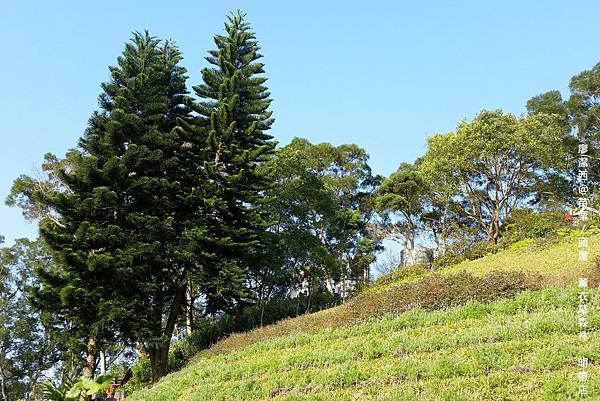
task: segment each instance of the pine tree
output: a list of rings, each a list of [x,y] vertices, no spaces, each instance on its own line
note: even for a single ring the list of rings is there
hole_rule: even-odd
[[[120,340],[138,344],[151,360],[154,380],[165,374],[170,339],[184,300],[187,255],[179,250],[184,229],[176,219],[183,194],[180,180],[184,145],[175,127],[177,119],[187,115],[185,80],[185,70],[178,65],[182,55],[173,43],[160,41],[146,33],[135,33],[114,67],[110,67],[111,79],[102,85],[102,92],[99,98],[100,110],[93,114],[78,149],[70,151],[55,174],[61,185],[50,191],[29,191],[29,196],[55,213],[40,220],[40,233],[54,252],[59,269],[39,272],[43,284],[38,293],[38,298],[53,308],[59,309],[79,335],[87,334],[88,376],[93,376],[96,354],[105,342]]]
[[[188,132],[195,132],[199,147],[203,148],[201,167],[204,190],[201,197],[201,209],[205,210],[204,221],[198,223],[190,232],[195,247],[192,252],[200,257],[202,269],[194,276],[206,299],[208,313],[213,313],[241,305],[249,295],[247,288],[247,274],[252,255],[257,251],[268,224],[258,205],[266,201],[264,191],[272,186],[272,181],[264,172],[257,168],[272,156],[276,143],[271,135],[266,133],[273,123],[272,114],[268,109],[271,102],[270,95],[265,84],[264,65],[258,61],[262,56],[254,33],[244,19],[246,14],[238,11],[229,16],[225,27],[226,35],[216,35],[214,39],[217,49],[209,51],[209,56],[205,59],[213,66],[202,70],[203,83],[193,88],[200,101],[194,103],[192,107],[199,115],[186,127]]]

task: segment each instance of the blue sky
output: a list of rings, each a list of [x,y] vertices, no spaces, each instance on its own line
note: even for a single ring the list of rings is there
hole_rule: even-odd
[[[426,135],[452,130],[462,117],[470,118],[483,108],[500,108],[520,115],[528,98],[545,90],[558,89],[566,95],[569,77],[600,62],[597,17],[600,13],[600,3],[592,1],[510,1],[494,2],[468,1],[457,2],[439,1],[264,1],[97,1],[4,1],[0,10],[0,37],[3,41],[0,69],[0,198],[4,200],[15,176],[32,173],[46,151],[61,155],[75,145],[97,103],[100,83],[108,78],[107,66],[113,64],[133,30],[149,29],[153,35],[176,40],[183,51],[191,85],[198,82],[206,51],[213,48],[212,35],[222,30],[226,13],[239,8],[247,12],[262,47],[276,122],[271,132],[282,145],[295,136],[303,136],[314,142],[356,143],[368,150],[374,171],[388,175],[403,161],[412,161],[424,152]],[[36,235],[36,226],[23,220],[18,210],[1,205],[0,210],[0,231],[10,243],[14,238]]]

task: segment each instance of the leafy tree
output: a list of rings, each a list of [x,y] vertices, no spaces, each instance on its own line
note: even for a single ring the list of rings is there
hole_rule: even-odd
[[[310,143],[302,144],[303,140],[298,140],[299,145],[304,146],[309,170],[315,173],[323,181],[325,188],[333,193],[334,199],[338,209],[335,218],[328,230],[332,240],[326,241],[333,255],[343,263],[343,283],[347,280],[356,281],[360,280],[369,281],[369,268],[374,259],[374,252],[379,249],[378,240],[375,236],[370,223],[374,213],[374,192],[381,181],[381,177],[373,175],[368,162],[369,157],[365,150],[354,144],[343,144],[336,147],[328,143],[312,145]]]
[[[378,177],[373,177],[365,151],[355,145],[341,145],[337,147],[327,143],[313,144],[304,139],[294,138],[290,144],[278,150],[276,156],[265,166],[278,184],[268,193],[275,200],[265,208],[276,223],[272,231],[277,234],[277,242],[272,253],[279,258],[272,266],[277,266],[281,277],[287,277],[287,286],[283,287],[286,292],[290,285],[295,288],[305,285],[312,295],[312,287],[321,287],[333,290],[336,283],[347,284],[368,279],[368,270],[378,245],[371,237],[367,223],[373,212],[371,199]],[[345,293],[350,288],[343,288]]]
[[[555,90],[553,91],[549,91],[533,97],[527,101],[526,107],[528,114],[536,114],[540,113],[545,114],[553,114],[559,117],[559,121],[568,126],[570,115],[566,103],[563,101],[561,93]]]
[[[567,106],[571,115],[572,125],[576,128],[579,137],[588,141],[596,150],[600,136],[600,102],[597,97],[600,93],[600,62],[590,70],[583,71],[579,74],[572,77],[569,86],[571,91],[571,95],[567,102]]]
[[[41,242],[18,238],[13,246],[0,248],[0,391],[5,400],[15,400],[20,398],[28,400],[33,399],[35,386],[48,375],[51,367],[56,368],[61,354],[62,346],[52,332],[52,319],[46,314],[41,313],[29,302],[28,294],[35,284],[35,277],[32,273],[35,268],[46,268],[52,265],[52,261]]]
[[[437,169],[430,163],[425,163],[422,158],[415,161],[415,166],[426,184],[424,188],[426,193],[423,199],[423,208],[420,218],[422,225],[430,234],[431,238],[435,244],[434,257],[445,256],[457,238],[464,237],[470,227],[461,205],[456,200],[460,192],[460,187],[458,179],[444,169]]]
[[[445,172],[458,180],[460,187],[460,201],[467,215],[487,237],[491,243],[496,244],[501,237],[506,219],[514,208],[522,206],[534,198],[537,186],[548,181],[552,174],[565,169],[568,150],[565,146],[565,132],[557,116],[540,113],[530,115],[519,119],[510,114],[499,111],[483,111],[471,122],[461,122],[454,133],[433,135],[428,140],[428,149],[423,161],[432,169]]]
[[[568,168],[556,170],[548,173],[547,180],[536,183],[533,203],[544,209],[553,210],[562,208],[565,203],[573,201],[572,175],[576,173],[576,166],[571,166],[570,172]],[[575,158],[577,140],[570,134],[572,129],[571,124],[573,119],[568,107],[568,102],[564,101],[559,91],[550,91],[533,97],[527,103],[527,110],[530,115],[542,113],[555,115],[558,123],[565,133],[563,146],[572,153],[572,157]]]
[[[290,145],[278,150],[277,156],[270,161],[267,167],[277,184],[269,193],[275,201],[265,206],[275,224],[272,229],[276,235],[275,241],[270,248],[272,277],[263,277],[259,284],[259,294],[264,287],[277,294],[277,288],[281,288],[283,293],[287,293],[290,288],[308,285],[310,291],[313,285],[323,282],[334,277],[339,280],[341,272],[340,264],[327,249],[327,229],[333,225],[336,211],[335,198],[333,193],[327,189],[321,178],[310,169],[307,160],[307,155],[302,146],[297,146],[300,141],[295,139]],[[269,271],[262,268],[261,272]]]
[[[566,137],[566,144],[573,158],[577,157],[577,142],[587,143],[591,157],[589,161],[588,178],[591,185],[599,183],[600,179],[598,173],[600,165],[597,154],[600,143],[600,62],[591,69],[583,71],[572,77],[569,84],[570,92],[570,97],[564,101],[559,91],[553,90],[533,97],[526,103],[529,114],[539,113],[556,114],[567,132],[574,134]],[[545,186],[538,190],[539,197],[543,200],[546,193],[559,194],[559,199],[563,202],[573,202],[574,182],[573,177],[577,176],[576,166],[572,165],[566,172],[565,176],[556,176]]]
[[[410,266],[417,261],[417,236],[422,228],[421,219],[428,190],[427,185],[421,173],[411,164],[402,162],[398,170],[385,179],[377,190],[376,205],[378,211],[383,218],[382,225],[385,237],[402,244],[407,253],[407,261]]]

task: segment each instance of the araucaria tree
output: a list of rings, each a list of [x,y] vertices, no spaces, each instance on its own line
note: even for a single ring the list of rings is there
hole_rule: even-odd
[[[192,223],[187,235],[190,245],[189,252],[194,254],[200,267],[192,277],[205,301],[205,311],[210,314],[233,309],[246,303],[251,295],[248,289],[248,274],[269,224],[259,206],[267,200],[264,192],[272,186],[272,180],[259,166],[270,158],[277,144],[267,132],[274,121],[268,108],[271,102],[264,75],[263,64],[258,61],[262,56],[255,35],[245,21],[245,14],[238,11],[230,16],[225,26],[225,35],[217,35],[213,38],[217,48],[210,51],[206,60],[213,66],[202,70],[203,83],[192,88],[200,99],[191,106],[197,114],[193,119],[181,120],[182,130],[188,134],[191,148],[197,148],[199,152],[192,152],[191,164],[196,166],[198,185],[190,195],[189,200],[202,215]]]
[[[448,175],[458,181],[460,189],[457,201],[461,202],[465,212],[486,236],[491,243],[496,244],[502,235],[506,219],[515,208],[535,200],[536,190],[558,172],[564,171],[568,151],[565,138],[568,135],[559,116],[537,113],[521,118],[498,111],[483,111],[471,122],[461,122],[455,132],[430,136],[428,140],[428,150],[422,161],[428,168]]]
[[[45,164],[46,180],[23,176],[16,180],[8,202],[22,206],[25,216],[40,220],[40,233],[53,252],[56,268],[39,270],[41,285],[36,294],[37,303],[58,312],[68,322],[76,337],[84,339],[87,349],[87,376],[93,376],[98,352],[106,343],[121,340],[133,346],[150,359],[154,381],[166,373],[170,342],[182,311],[187,307],[191,319],[193,298],[203,297],[207,314],[230,310],[245,304],[251,297],[248,272],[255,262],[269,224],[260,205],[266,202],[265,192],[273,181],[258,167],[272,155],[276,142],[265,132],[272,124],[269,94],[266,87],[258,44],[242,13],[238,12],[229,18],[225,35],[215,35],[216,48],[207,59],[213,67],[202,70],[203,84],[193,88],[201,100],[194,102],[186,93],[186,69],[179,66],[181,54],[172,42],[158,40],[147,33],[136,33],[111,71],[111,80],[103,84],[99,99],[100,110],[93,114],[78,147],[61,160],[49,155]]]
[[[36,185],[36,181],[24,176],[17,180],[15,187],[26,200],[22,204],[39,205],[28,210],[41,210],[40,233],[53,252],[57,268],[38,271],[42,285],[37,293],[38,303],[59,311],[75,331],[87,337],[87,376],[94,375],[97,354],[105,342],[119,339],[136,344],[151,360],[154,380],[165,374],[170,338],[184,299],[186,268],[190,263],[181,245],[185,227],[176,219],[184,193],[179,178],[184,167],[179,156],[184,151],[183,140],[174,129],[178,117],[188,115],[188,109],[185,105],[185,70],[178,65],[181,55],[173,43],[159,41],[146,32],[134,34],[114,67],[110,67],[111,80],[103,84],[99,100],[100,110],[93,114],[77,149],[70,151],[63,162],[53,164],[57,167],[52,173],[53,185]],[[13,200],[20,197],[13,192]]]

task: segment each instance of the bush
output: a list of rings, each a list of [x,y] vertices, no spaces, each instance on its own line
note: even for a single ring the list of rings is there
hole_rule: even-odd
[[[141,357],[131,368],[132,372],[132,376],[130,380],[126,383],[122,390],[129,394],[140,389],[144,387],[144,385],[150,382],[152,378],[152,373],[150,361],[147,357]]]
[[[377,279],[373,284],[375,286],[381,286],[406,279],[416,278],[421,277],[425,275],[430,272],[426,265],[422,264],[415,264],[408,266],[401,266],[393,272]]]
[[[451,253],[447,253],[434,259],[433,265],[435,270],[441,269],[461,263],[468,259],[464,255],[460,254]]]
[[[421,308],[427,310],[445,309],[464,304],[472,300],[487,302],[500,298],[510,297],[525,290],[535,290],[543,288],[544,277],[540,275],[516,271],[493,271],[481,277],[463,271],[458,273],[448,275],[434,274],[413,282],[402,284],[385,289],[384,294],[377,292],[369,292],[362,294],[347,303],[356,319],[387,314],[397,314],[415,308]]]
[[[473,244],[467,251],[465,256],[468,260],[472,260],[480,258],[498,252],[500,249],[500,247],[488,241],[483,241]]]
[[[504,232],[499,245],[504,248],[508,247],[512,244],[530,238],[546,238],[556,236],[558,231],[562,228],[568,227],[569,223],[565,222],[563,211],[553,211],[539,212],[529,209],[516,209],[511,215],[506,223]]]
[[[496,253],[501,248],[488,241],[473,241],[470,245],[460,252],[452,251],[447,252],[445,255],[435,258],[433,265],[434,269],[437,270],[456,265],[464,261],[478,259],[487,255]]]

